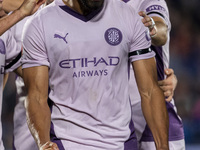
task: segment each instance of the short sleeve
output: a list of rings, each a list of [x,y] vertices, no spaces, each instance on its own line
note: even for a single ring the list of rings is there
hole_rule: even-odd
[[[22,68],[26,68],[38,66],[42,66],[42,65],[50,67],[48,66],[50,65],[48,60],[46,48],[44,40],[44,36],[43,29],[39,16],[38,18],[32,17],[34,18],[29,19],[26,23],[23,30],[22,41],[23,48],[22,63]]]
[[[11,30],[7,30],[7,31],[3,36],[5,40],[4,39],[5,43],[6,54],[5,57],[5,71],[6,73],[11,72],[16,69],[22,64],[20,63],[21,57],[21,48],[16,42],[16,41],[10,31]]]
[[[143,24],[141,20],[141,17],[136,13],[132,16],[133,20],[132,18],[131,28],[133,28],[130,30],[132,35],[131,40],[131,46],[129,54],[129,59],[131,62],[142,59],[147,59],[155,56],[155,53],[152,51],[150,50],[149,52],[149,49],[151,45],[151,39],[148,30]],[[137,51],[142,51],[145,50],[145,53],[141,53],[139,56],[138,53],[133,53]]]
[[[148,3],[144,3],[141,9],[144,10],[145,10],[146,14],[150,16],[150,17],[154,16],[161,17],[165,22],[168,26],[170,29],[171,27],[171,25],[169,17],[169,13],[167,5],[165,1],[163,0],[157,1],[159,0],[154,0],[150,1],[146,2]]]

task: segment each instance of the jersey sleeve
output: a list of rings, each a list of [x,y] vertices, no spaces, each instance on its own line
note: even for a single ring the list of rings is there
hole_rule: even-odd
[[[167,26],[168,24],[168,28],[171,28],[171,25],[169,17],[169,13],[167,5],[165,1],[163,0],[153,0],[149,1],[149,0],[145,2],[144,2],[141,7],[140,9],[146,12],[147,15],[151,17],[154,16],[161,17],[165,22]]]
[[[149,33],[148,28],[146,28],[143,24],[141,20],[141,18],[135,11],[134,15],[130,16],[131,23],[130,28],[131,26],[130,32],[132,36],[131,37],[131,45],[129,53],[129,60],[132,62],[138,60],[151,58],[155,56],[155,53],[150,49],[151,43],[151,39]]]
[[[46,48],[44,40],[44,34],[41,22],[40,19],[42,18],[38,18],[32,17],[34,18],[29,19],[26,23],[23,30],[22,41],[23,48],[22,63],[22,68],[26,68],[40,66],[48,66],[48,68],[50,64],[48,60]]]
[[[6,73],[11,72],[16,69],[22,64],[20,63],[21,57],[21,48],[17,43],[10,31],[11,30],[8,30],[5,35],[2,36],[6,36],[5,45],[6,49],[5,66],[5,71]]]

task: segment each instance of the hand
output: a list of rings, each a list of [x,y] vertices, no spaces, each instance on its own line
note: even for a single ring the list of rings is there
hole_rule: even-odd
[[[140,11],[138,14],[142,17],[143,17],[142,22],[145,26],[146,27],[148,27],[150,32],[150,36],[153,37],[155,36],[157,32],[157,27],[156,29],[155,23],[153,19],[147,15],[146,14],[144,11]]]
[[[59,149],[56,143],[54,143],[50,141],[47,142],[38,149],[41,150],[59,150]]]
[[[24,16],[28,16],[31,15],[36,12],[41,5],[46,1],[44,0],[24,0],[24,1],[20,7],[19,9]]]
[[[165,80],[159,81],[158,82],[159,85],[162,90],[163,90],[165,97],[167,97],[166,101],[169,101],[167,102],[171,101],[174,94],[174,91],[177,85],[178,80],[177,79],[175,74],[174,73],[173,69],[165,69],[165,73],[167,76],[167,78]]]

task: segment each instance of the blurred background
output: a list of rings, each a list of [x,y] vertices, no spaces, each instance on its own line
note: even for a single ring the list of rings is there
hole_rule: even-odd
[[[200,24],[200,14],[198,11],[200,4],[200,0],[166,0],[168,5],[171,19],[172,26],[170,48],[170,67],[173,68],[178,79],[178,84],[175,93],[175,102],[177,107],[178,113],[182,119],[184,124],[184,128],[186,144],[186,150],[200,150]],[[4,91],[4,96],[2,117],[3,127],[3,138],[6,150],[12,150],[13,124],[13,112],[15,104],[15,83],[14,85],[15,76],[14,74],[10,74],[8,82]],[[13,4],[14,0],[4,0],[4,6],[8,11],[12,10],[21,4],[22,0],[15,0],[18,2]]]

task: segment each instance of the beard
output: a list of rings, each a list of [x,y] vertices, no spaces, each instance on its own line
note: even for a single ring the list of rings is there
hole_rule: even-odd
[[[80,6],[82,11],[83,11],[84,15],[86,15],[95,10],[99,9],[103,6],[104,0],[95,0],[97,1],[93,0],[78,0]]]

